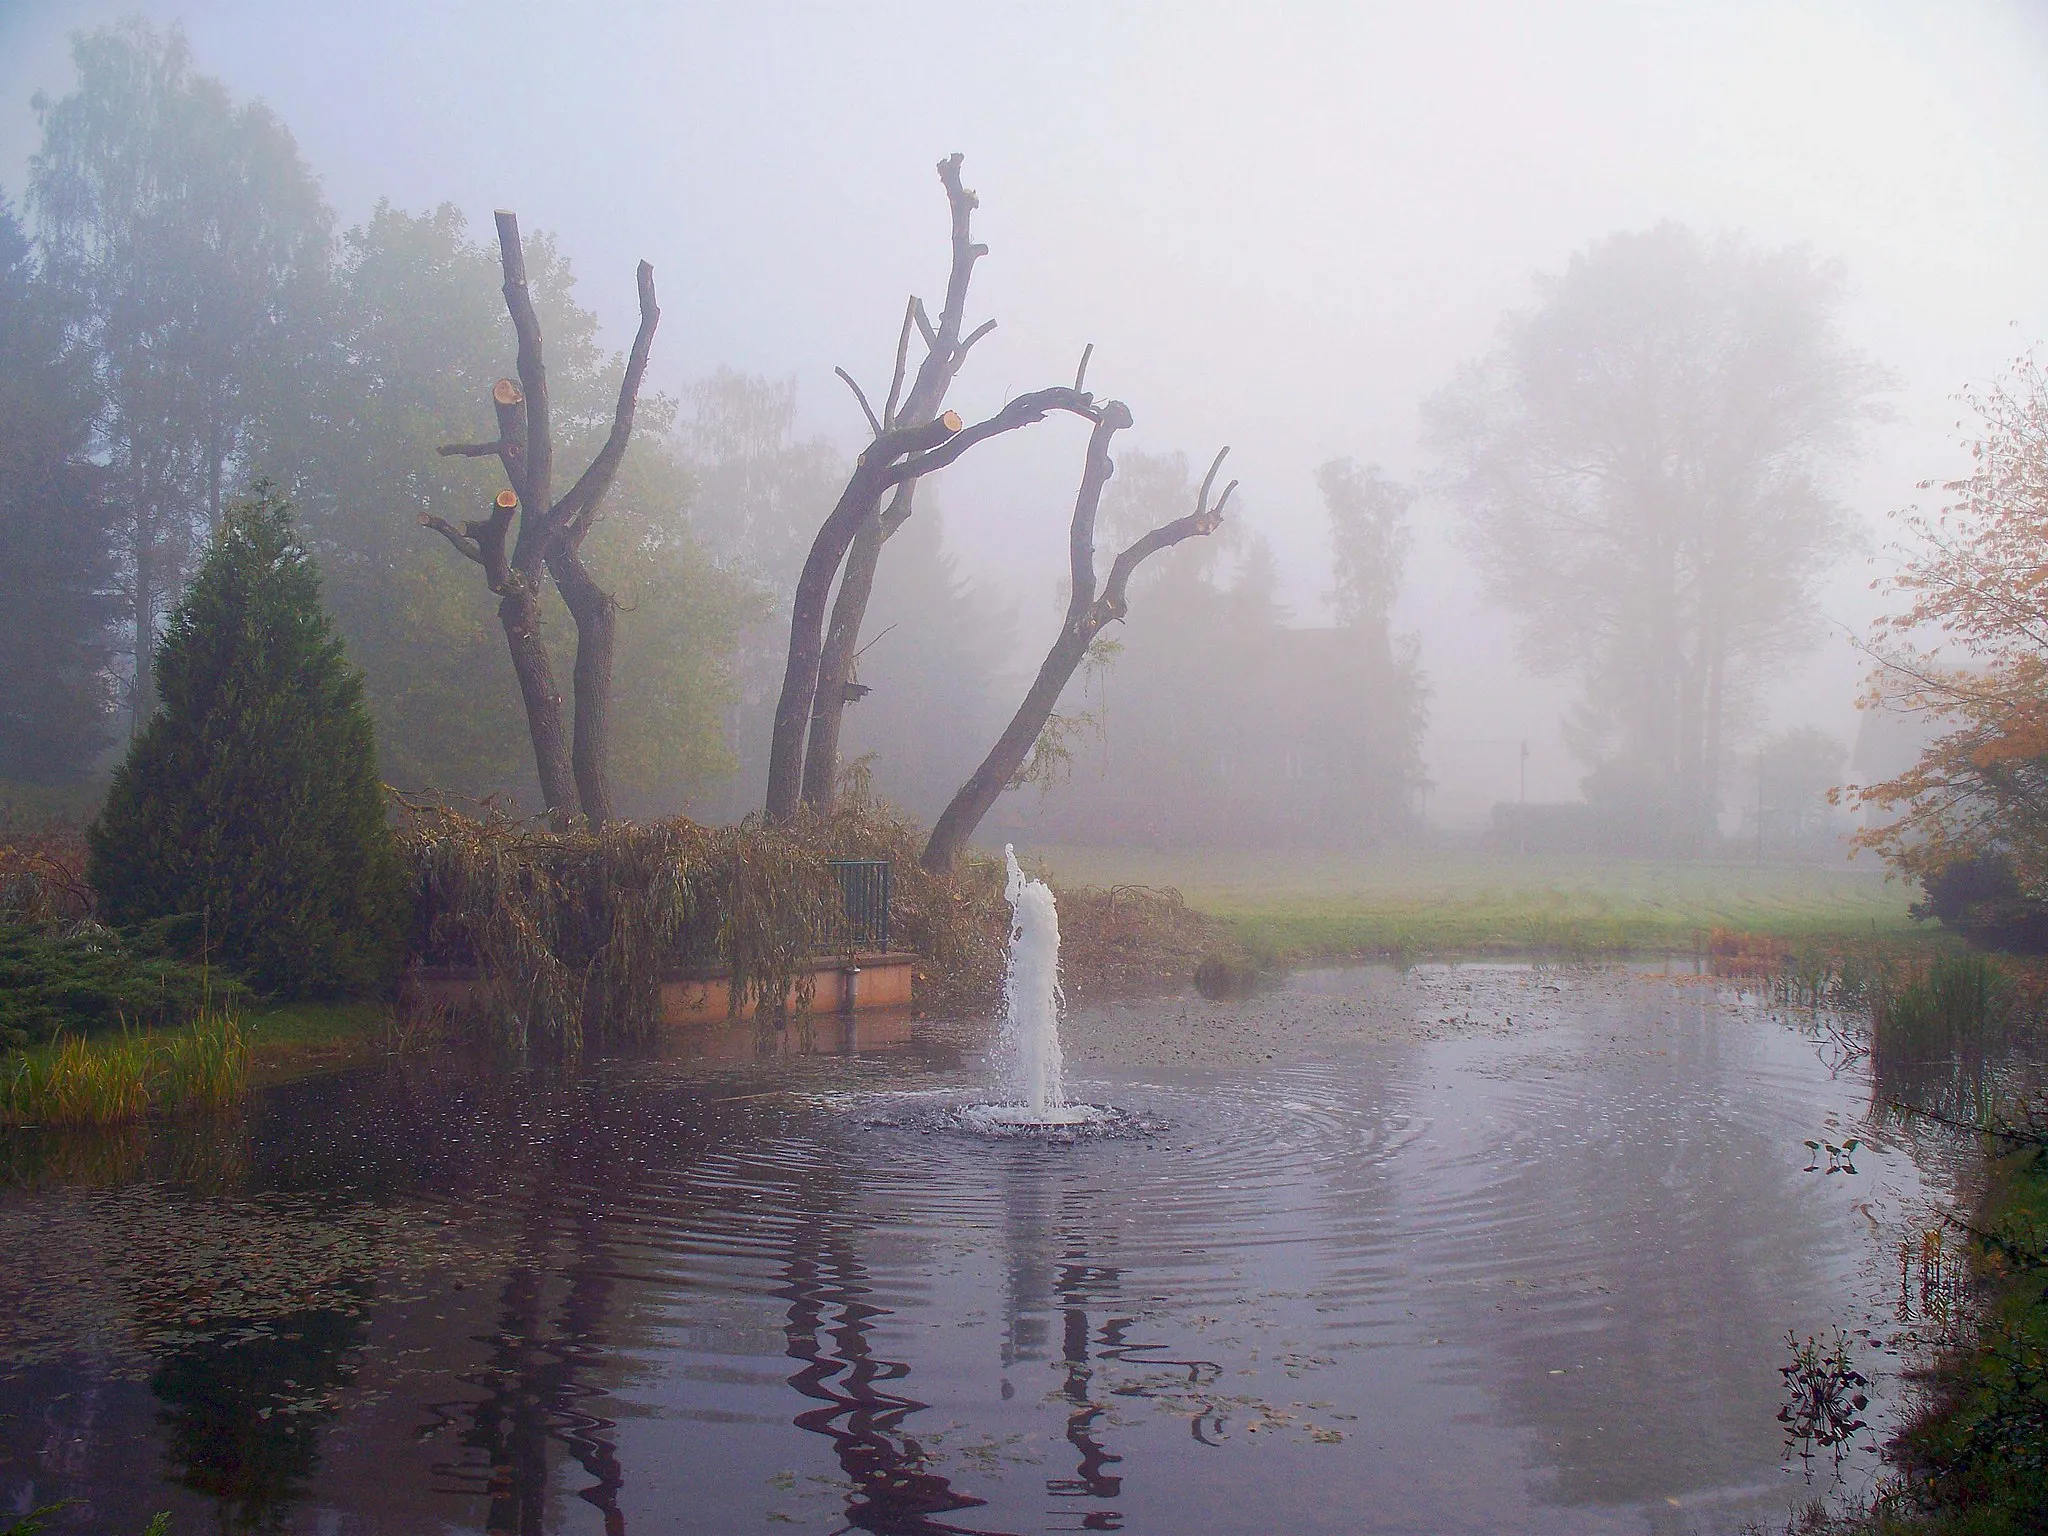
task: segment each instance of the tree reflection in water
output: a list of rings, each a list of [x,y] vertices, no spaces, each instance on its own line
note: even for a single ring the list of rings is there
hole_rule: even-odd
[[[844,1530],[870,1531],[880,1536],[978,1536],[983,1533],[935,1518],[987,1503],[955,1489],[946,1477],[927,1468],[927,1454],[918,1440],[904,1431],[905,1421],[929,1405],[883,1386],[907,1378],[909,1365],[876,1357],[869,1342],[873,1325],[889,1311],[871,1303],[866,1271],[835,1212],[812,1197],[793,1226],[779,1294],[789,1303],[785,1326],[786,1354],[802,1364],[787,1380],[802,1395],[820,1405],[795,1417],[797,1427],[832,1440],[840,1466],[852,1485]]]
[[[618,1501],[625,1480],[612,1435],[617,1421],[591,1411],[592,1403],[608,1394],[594,1382],[608,1352],[604,1327],[618,1266],[605,1239],[615,1198],[632,1190],[618,1172],[638,1162],[614,1157],[584,1127],[571,1120],[531,1178],[515,1264],[506,1274],[499,1298],[499,1326],[490,1339],[485,1369],[461,1379],[485,1392],[481,1399],[431,1406],[434,1423],[469,1419],[461,1444],[484,1453],[486,1467],[441,1465],[436,1473],[488,1498],[487,1532],[540,1536],[547,1527],[549,1442],[559,1441],[591,1480],[576,1495],[600,1511],[607,1536],[624,1536],[627,1525]],[[567,1282],[550,1322],[549,1281]],[[575,1197],[574,1212],[565,1212],[563,1195]],[[564,1263],[555,1253],[564,1243],[570,1250]]]
[[[1111,1500],[1121,1495],[1122,1478],[1104,1469],[1121,1464],[1122,1458],[1110,1452],[1092,1433],[1096,1422],[1107,1410],[1090,1396],[1096,1371],[1091,1363],[1091,1331],[1087,1304],[1093,1292],[1113,1293],[1119,1271],[1093,1266],[1072,1254],[1060,1268],[1057,1289],[1063,1312],[1063,1358],[1067,1368],[1061,1390],[1071,1406],[1066,1423],[1066,1438],[1080,1455],[1074,1478],[1048,1478],[1046,1491],[1055,1497]],[[1087,1512],[1080,1525],[1083,1530],[1121,1530],[1123,1516],[1113,1509]],[[1115,1318],[1104,1325],[1099,1343],[1106,1351],[1120,1350],[1132,1319]]]

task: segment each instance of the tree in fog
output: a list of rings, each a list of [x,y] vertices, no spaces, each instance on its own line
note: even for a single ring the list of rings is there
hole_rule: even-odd
[[[828,808],[837,787],[839,739],[853,658],[857,655],[881,546],[912,513],[917,486],[985,440],[1038,423],[1056,411],[1098,419],[1093,399],[1081,388],[1088,360],[1085,352],[1073,387],[1052,386],[1012,396],[998,413],[970,426],[943,405],[947,391],[975,344],[995,326],[992,320],[966,331],[965,305],[972,269],[986,249],[972,240],[969,225],[979,199],[960,182],[961,157],[956,153],[937,167],[950,205],[952,262],[946,292],[936,323],[914,296],[903,315],[890,384],[878,413],[850,374],[839,371],[860,404],[872,434],[810,544],[793,589],[786,660],[771,731],[764,810],[770,822],[788,821],[801,805]],[[910,369],[912,335],[922,337],[925,355]]]
[[[75,336],[92,358],[102,400],[106,453],[127,523],[123,548],[136,721],[150,709],[150,653],[166,598],[178,589],[195,530],[218,525],[224,490],[245,447],[244,431],[257,406],[250,380],[295,349],[289,315],[326,270],[330,216],[287,128],[261,103],[235,104],[219,80],[195,73],[182,31],[159,34],[138,20],[75,38],[76,90],[58,101],[36,98],[43,142],[30,163],[29,200],[49,277],[65,292]]]
[[[1029,776],[1040,792],[1012,803],[1005,822],[1038,838],[1185,845],[1367,847],[1401,838],[1413,821],[1426,697],[1412,638],[1395,635],[1390,622],[1408,540],[1403,519],[1411,494],[1372,469],[1337,460],[1319,470],[1335,553],[1334,625],[1301,625],[1280,598],[1273,549],[1239,518],[1135,574],[1132,604],[1144,614],[1071,685]],[[1103,501],[1102,522],[1112,541],[1126,541],[1193,502],[1195,478],[1183,454],[1123,453]]]
[[[88,462],[95,408],[89,369],[65,344],[65,329],[50,292],[38,279],[23,229],[4,200],[0,200],[0,632],[0,778],[34,782],[76,781],[108,743],[110,643],[114,614],[109,517],[99,468]]]
[[[1349,458],[1337,458],[1320,465],[1315,476],[1331,529],[1334,585],[1328,596],[1340,624],[1359,632],[1367,644],[1392,652],[1391,614],[1412,540],[1404,519],[1414,500],[1414,491],[1387,478],[1376,464],[1361,467]]]
[[[677,455],[693,480],[689,527],[727,576],[751,584],[764,596],[759,613],[734,629],[734,681],[725,723],[733,770],[726,783],[709,793],[706,809],[735,821],[760,802],[765,786],[768,741],[787,637],[778,620],[788,612],[809,541],[840,491],[844,456],[827,437],[798,435],[795,380],[775,380],[722,368],[685,389],[674,438]]]
[[[1753,818],[1761,806],[1763,829],[1773,841],[1804,842],[1826,831],[1833,817],[1829,797],[1841,786],[1850,751],[1842,740],[1819,728],[1808,726],[1781,731],[1761,743],[1756,756],[1756,797],[1749,811]]]
[[[404,786],[479,794],[510,789],[530,797],[535,772],[520,701],[496,628],[494,597],[480,583],[456,581],[421,543],[420,516],[467,517],[504,483],[496,462],[434,455],[447,423],[470,419],[500,373],[510,333],[500,290],[499,254],[471,237],[462,215],[449,206],[416,216],[382,205],[344,237],[323,339],[294,394],[283,379],[254,430],[253,464],[289,489],[351,655],[363,669],[386,780]],[[757,604],[751,583],[720,571],[693,537],[685,514],[694,494],[690,472],[666,436],[673,404],[653,395],[641,401],[636,429],[584,554],[615,591],[619,605],[614,687],[620,701],[610,769],[622,808],[672,814],[730,770],[720,720],[731,696],[733,636]],[[599,344],[597,316],[576,301],[573,274],[550,238],[538,232],[524,239],[529,285],[546,337],[554,436],[563,456],[587,461],[610,430],[620,366]],[[551,588],[541,594],[542,631],[561,631],[568,618]]]
[[[1613,235],[1572,258],[1563,275],[1538,281],[1536,306],[1504,317],[1493,349],[1427,406],[1428,429],[1489,590],[1518,616],[1523,657],[1539,674],[1575,673],[1584,688],[1573,741],[1609,794],[1636,802],[1692,843],[1712,830],[1731,715],[1764,672],[1814,636],[1813,584],[1845,543],[1845,520],[1825,481],[1885,380],[1840,334],[1841,272],[1798,249],[1759,251],[1735,239],[1708,240],[1672,223],[1644,233]]]
[[[1096,409],[1069,531],[1068,605],[1065,620],[1012,719],[939,816],[920,860],[926,868],[942,873],[953,868],[976,829],[1004,791],[1014,786],[1052,719],[1062,695],[1109,625],[1123,623],[1130,610],[1129,581],[1150,558],[1192,538],[1206,538],[1217,530],[1238,485],[1233,479],[1218,492],[1214,487],[1228,448],[1218,451],[1188,511],[1143,532],[1116,553],[1106,574],[1097,572],[1097,526],[1103,489],[1115,470],[1110,450],[1115,434],[1132,426],[1132,415],[1121,401],[1110,399]]]
[[[752,576],[785,602],[792,591],[811,536],[839,490],[842,456],[828,438],[796,434],[796,381],[769,379],[722,367],[686,389],[675,433],[676,448],[696,480],[690,521],[699,539],[728,566]]]
[[[1858,841],[1926,884],[1936,910],[1945,916],[1945,886],[1959,906],[1981,899],[2025,899],[2038,923],[2048,896],[2048,634],[2041,617],[2048,609],[2048,371],[2029,353],[1995,386],[1963,396],[1976,421],[1970,474],[1940,487],[1951,499],[1937,514],[1903,513],[1909,555],[1890,585],[1901,607],[1879,623],[1870,651],[1878,665],[1863,707],[1894,711],[1921,725],[1927,739],[1914,764],[1891,778],[1858,787],[1851,798],[1869,820]]]

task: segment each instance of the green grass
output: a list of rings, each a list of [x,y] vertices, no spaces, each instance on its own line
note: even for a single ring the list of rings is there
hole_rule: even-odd
[[[134,1123],[152,1109],[170,1114],[218,1112],[238,1105],[248,1092],[250,1051],[239,1019],[233,1014],[209,1010],[184,1027],[160,1032],[132,1032],[94,1038],[66,1036],[50,1044],[15,1053],[0,1065],[0,1121],[29,1125],[110,1126]]]
[[[1817,1536],[2019,1536],[2048,1529],[2048,1299],[2041,1288],[2048,1264],[2048,1154],[2037,1147],[2007,1159],[1998,1167],[1977,1216],[1992,1293],[1972,1343],[1940,1363],[1932,1380],[1929,1408],[1905,1430],[1903,1443],[1913,1475],[1908,1486],[1879,1509],[1811,1525]]]
[[[171,1114],[216,1112],[239,1104],[252,1084],[270,1084],[356,1064],[392,1047],[391,1008],[380,1002],[309,1002],[273,1005],[239,1014],[209,1009],[188,1025],[162,1030],[64,1036],[55,1042],[0,1054],[0,1123],[110,1126],[135,1123],[152,1111]]]
[[[1551,858],[1501,859],[1465,852],[1407,851],[1391,854],[1158,852],[1153,850],[1051,847],[1035,851],[1036,859],[1061,884],[1174,886],[1196,908],[1222,919],[1247,948],[1297,959],[1511,953],[1624,954],[1689,950],[1716,926],[1766,934],[1789,941],[1907,936],[1932,931],[1912,920],[1907,910],[1916,892],[1872,867],[1779,866]]]
[[[265,1085],[358,1064],[391,1047],[393,1010],[382,1001],[314,1001],[260,1005],[244,1013],[254,1080]]]

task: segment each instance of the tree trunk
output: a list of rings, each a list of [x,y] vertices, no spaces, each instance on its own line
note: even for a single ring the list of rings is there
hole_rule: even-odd
[[[805,742],[817,696],[823,652],[825,600],[842,559],[863,522],[878,523],[881,486],[875,467],[865,463],[857,467],[838,504],[820,529],[801,572],[793,598],[790,639],[783,683],[773,723],[764,813],[770,822],[785,823],[795,814],[803,787]]]
[[[892,488],[937,472],[985,440],[1038,422],[1055,409],[1095,419],[1091,398],[1077,388],[1053,387],[1014,397],[994,415],[965,428],[958,415],[948,410],[927,424],[884,429],[868,444],[836,505],[819,529],[798,580],[792,604],[789,649],[772,731],[765,813],[770,823],[785,823],[795,815],[801,797],[806,737],[816,700],[824,643],[826,601],[842,561],[863,524],[878,517],[882,497]]]
[[[1096,590],[1094,534],[1101,495],[1114,467],[1109,451],[1114,435],[1133,422],[1127,407],[1112,399],[1097,413],[1070,528],[1070,597],[1067,618],[1024,700],[994,747],[940,815],[920,860],[924,867],[938,874],[951,871],[977,826],[1021,769],[1048,722],[1063,691],[1101,630],[1127,615],[1129,578],[1148,557],[1190,538],[1214,532],[1237,485],[1234,480],[1212,504],[1209,496],[1228,448],[1219,451],[1201,485],[1194,510],[1189,515],[1151,530],[1118,554],[1098,597]]]
[[[828,812],[836,796],[840,740],[849,684],[882,547],[912,512],[915,481],[900,485],[892,502],[877,520],[862,524],[847,555],[824,644],[808,728],[801,788],[804,803]],[[924,325],[920,301],[913,299],[906,311],[899,339],[894,382],[884,410],[884,428],[923,428],[938,416],[952,381],[973,345],[995,325],[992,319],[963,339],[964,308],[975,264],[986,249],[972,239],[971,218],[979,200],[960,180],[962,157],[954,153],[937,167],[949,201],[951,258],[946,294],[936,328],[925,326],[927,353],[898,408],[895,386],[901,384],[913,324]]]
[[[949,803],[935,825],[920,862],[927,869],[941,874],[952,870],[976,828],[1025,763],[1058,702],[1059,697],[1084,658],[1095,630],[1069,622],[1047,655],[1025,699],[990,752]]]
[[[611,737],[611,700],[616,632],[616,606],[610,593],[601,588],[580,560],[580,553],[572,548],[559,551],[548,560],[549,571],[576,625],[578,634],[574,670],[572,766],[580,807],[593,830],[616,819],[608,777]]]
[[[541,634],[538,594],[530,584],[516,580],[504,593],[498,610],[522,696],[543,799],[550,821],[560,829],[573,815],[577,798],[561,719],[561,697]]]
[[[609,437],[574,484],[559,500],[551,500],[552,451],[549,398],[539,321],[531,299],[516,216],[503,209],[496,213],[506,308],[516,333],[518,380],[500,379],[491,390],[499,437],[489,442],[449,444],[437,449],[442,456],[497,457],[512,488],[499,494],[488,517],[456,525],[432,513],[418,520],[439,533],[465,558],[482,567],[491,591],[501,594],[500,615],[520,685],[545,804],[552,823],[566,825],[578,804],[593,829],[615,818],[608,779],[616,606],[580,561],[580,544],[597,517],[630,441],[639,391],[659,318],[651,264],[640,262],[636,273],[641,321],[627,359]],[[552,577],[577,626],[573,749],[564,744],[560,695],[539,629],[539,596],[544,572]],[[519,527],[508,558],[506,546],[516,510]]]
[[[807,740],[801,792],[804,803],[823,813],[831,810],[836,796],[840,737],[855,654],[883,543],[887,536],[880,515],[861,525],[846,556],[825,637]]]
[[[133,627],[133,689],[131,703],[131,740],[140,734],[154,709],[153,655],[154,643],[155,583],[154,530],[146,486],[139,476],[133,491],[132,575],[131,608]]]

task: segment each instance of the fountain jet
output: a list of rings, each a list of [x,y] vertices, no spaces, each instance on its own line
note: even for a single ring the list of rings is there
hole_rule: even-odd
[[[1002,1042],[1023,1107],[1042,1118],[1067,1105],[1060,1035],[1059,934],[1055,896],[1046,883],[1026,876],[1018,865],[1013,846],[1006,845],[1006,897],[1012,908],[1013,918],[1005,992],[1006,1012]]]

